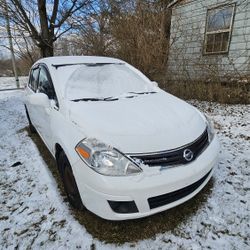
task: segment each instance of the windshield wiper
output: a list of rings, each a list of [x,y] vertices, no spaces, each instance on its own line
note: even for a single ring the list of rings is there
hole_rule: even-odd
[[[81,98],[79,99],[70,100],[76,102],[83,101],[99,101],[102,99],[96,98]]]
[[[115,101],[119,99],[120,98],[114,97],[107,97],[102,99],[104,100],[102,101]]]
[[[83,98],[71,100],[72,101],[76,102],[83,101],[114,101],[118,100],[118,98],[112,97],[108,97],[104,98]]]
[[[127,93],[134,94],[142,95],[147,94],[153,94],[158,92],[153,91],[149,91],[147,92],[129,92]]]
[[[118,97],[114,97],[110,96],[112,97],[100,98],[83,98],[71,100],[72,101],[76,102],[83,101],[115,101],[120,99]],[[130,94],[144,95],[145,94],[151,94],[158,93],[154,91],[150,91],[148,92],[127,92]],[[133,98],[136,96],[132,95],[128,95],[130,96],[126,96],[126,98]]]
[[[123,65],[126,63],[67,63],[63,64],[53,64],[51,65],[57,69],[60,67],[63,67],[75,65],[84,65],[90,67],[104,66],[107,65]]]

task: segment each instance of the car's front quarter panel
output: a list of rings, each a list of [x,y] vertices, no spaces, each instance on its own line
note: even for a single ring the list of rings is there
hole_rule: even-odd
[[[59,144],[65,153],[69,160],[72,166],[80,159],[78,155],[75,150],[76,145],[78,144],[80,140],[84,139],[86,137],[82,130],[75,124],[71,121],[68,118],[67,114],[61,113],[59,109],[52,118],[51,121],[51,128],[53,132],[53,146],[51,150],[54,156],[55,156],[56,152],[56,144]]]

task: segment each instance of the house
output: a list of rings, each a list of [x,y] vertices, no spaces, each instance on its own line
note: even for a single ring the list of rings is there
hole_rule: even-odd
[[[250,0],[178,0],[174,0],[169,4],[169,8],[172,8],[171,29],[167,76],[168,80],[182,82],[198,81],[213,82],[226,82],[230,81],[235,82],[245,82],[250,80]]]

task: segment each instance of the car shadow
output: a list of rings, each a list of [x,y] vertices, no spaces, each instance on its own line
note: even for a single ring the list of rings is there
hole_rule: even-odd
[[[185,222],[199,211],[198,210],[205,206],[207,199],[212,193],[214,182],[213,177],[200,193],[190,200],[176,207],[149,217],[134,220],[122,221],[110,221],[102,219],[85,209],[81,211],[74,209],[68,204],[70,210],[77,221],[84,226],[89,233],[95,238],[106,243],[122,244],[126,242],[133,244],[135,241],[155,238],[157,234],[163,233],[169,231],[177,235],[181,235],[181,231],[178,230],[178,226]],[[63,188],[62,182],[54,159],[40,138],[37,134],[30,134],[29,129],[25,128],[28,132],[29,136],[36,145],[43,159],[52,173],[57,182],[61,194],[65,201],[67,201]],[[169,239],[163,239],[167,241]]]

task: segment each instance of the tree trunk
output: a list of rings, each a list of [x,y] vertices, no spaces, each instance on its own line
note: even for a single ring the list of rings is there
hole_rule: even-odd
[[[51,46],[49,45],[45,45],[41,47],[40,48],[41,57],[50,57],[54,55],[53,44]]]
[[[38,7],[40,20],[41,32],[42,43],[40,48],[42,57],[48,57],[53,56],[53,41],[52,43],[53,35],[54,35],[49,28],[47,12],[46,5],[46,0],[38,0]]]

